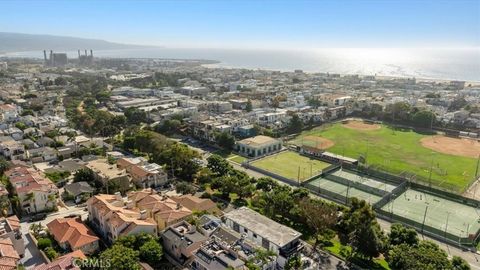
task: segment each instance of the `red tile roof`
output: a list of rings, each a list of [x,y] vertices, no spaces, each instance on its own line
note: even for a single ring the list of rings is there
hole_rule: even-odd
[[[79,248],[83,246],[99,240],[99,239],[89,228],[76,218],[59,218],[54,220],[47,224],[49,231],[54,237],[57,242],[62,243],[68,242],[69,246],[73,249]]]

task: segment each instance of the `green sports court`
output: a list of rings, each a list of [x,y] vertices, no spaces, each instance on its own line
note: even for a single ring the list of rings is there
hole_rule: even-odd
[[[303,181],[321,173],[323,169],[328,168],[331,164],[312,158],[304,156],[292,151],[285,151],[272,155],[250,162],[250,165],[267,171],[294,181]]]
[[[477,208],[453,200],[449,200],[431,193],[424,192],[420,190],[410,188],[398,195],[392,200],[383,206],[381,209],[384,213],[407,219],[413,221],[417,227],[421,227],[425,216],[425,225],[437,230],[437,235],[450,234],[449,238],[454,241],[463,241],[459,238],[465,239],[474,237],[480,229],[480,212]]]

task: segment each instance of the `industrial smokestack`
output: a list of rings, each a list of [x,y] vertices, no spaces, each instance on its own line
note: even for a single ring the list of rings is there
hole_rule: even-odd
[[[90,55],[93,59],[93,51],[94,50],[90,49]]]
[[[78,50],[78,56],[80,59],[81,54],[80,56],[80,50]]]

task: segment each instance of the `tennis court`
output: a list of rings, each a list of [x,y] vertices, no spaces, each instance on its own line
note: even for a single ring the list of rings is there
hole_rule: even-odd
[[[391,192],[396,186],[393,185],[382,181],[378,179],[375,179],[366,175],[360,175],[354,172],[345,170],[343,169],[339,169],[330,174],[331,175],[339,177],[354,182],[359,183],[366,186],[387,192]]]
[[[417,226],[421,226],[425,215],[425,226],[429,226],[442,232],[446,232],[460,238],[467,238],[471,235],[475,235],[480,230],[480,213],[479,209],[461,203],[436,196],[430,193],[426,193],[422,191],[408,188],[405,192],[399,195],[392,201],[381,207],[383,211],[417,222]]]
[[[348,195],[349,198],[355,197],[359,199],[362,199],[371,204],[375,203],[381,199],[381,197],[364,191],[356,188],[354,186],[350,186],[334,181],[324,178],[320,177],[308,182],[308,186],[316,192],[323,193],[317,189],[319,188],[336,194],[344,198]]]

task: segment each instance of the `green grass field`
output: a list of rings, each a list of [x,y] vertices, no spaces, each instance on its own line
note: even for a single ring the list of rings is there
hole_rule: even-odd
[[[329,163],[323,162],[319,160],[309,158],[301,155],[295,152],[286,151],[252,162],[251,165],[271,172],[287,178],[293,180],[298,181],[298,176],[300,173],[300,181],[302,181],[320,173],[320,171],[331,165]]]
[[[417,180],[427,180],[429,177],[431,167],[432,169],[432,185],[443,187],[455,192],[463,192],[470,182],[473,180],[476,168],[476,159],[451,155],[436,152],[422,146],[420,140],[428,135],[420,134],[410,130],[393,130],[388,127],[384,126],[376,130],[369,130],[365,131],[347,128],[343,127],[341,123],[326,127],[321,127],[308,131],[304,132],[293,141],[294,144],[301,145],[303,136],[320,136],[334,141],[336,144],[327,150],[331,152],[353,158],[358,158],[362,155],[366,156],[367,165],[375,165],[388,171],[397,174],[404,172],[409,172],[418,176]]]

